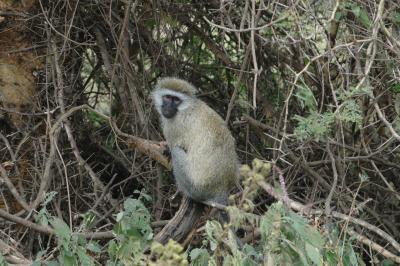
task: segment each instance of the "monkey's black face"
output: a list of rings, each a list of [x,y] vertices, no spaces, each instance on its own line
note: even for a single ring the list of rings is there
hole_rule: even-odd
[[[162,97],[162,105],[161,107],[162,115],[167,118],[171,118],[175,116],[178,110],[178,106],[181,104],[182,100],[179,98],[175,96],[171,95],[165,95],[163,96]]]

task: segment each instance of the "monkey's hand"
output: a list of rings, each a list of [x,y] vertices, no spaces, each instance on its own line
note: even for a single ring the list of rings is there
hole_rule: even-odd
[[[170,150],[168,145],[166,141],[162,141],[158,143],[158,145],[160,148],[162,154],[170,158],[171,156]]]

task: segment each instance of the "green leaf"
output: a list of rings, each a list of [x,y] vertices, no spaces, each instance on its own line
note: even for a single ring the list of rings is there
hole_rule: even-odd
[[[82,233],[74,233],[72,236],[74,240],[77,244],[77,245],[81,246],[85,246],[87,243],[87,241],[85,237]]]
[[[86,248],[90,251],[94,253],[100,253],[101,251],[101,247],[98,243],[94,241],[90,241]]]
[[[44,250],[42,250],[38,252],[35,256],[35,260],[32,264],[31,266],[41,266],[42,264],[41,262],[43,258],[42,258],[46,253],[46,251]]]
[[[108,247],[108,253],[110,256],[112,260],[116,260],[117,256],[118,250],[119,249],[117,244],[115,240],[111,240],[110,242],[109,240]]]
[[[85,213],[84,218],[84,224],[89,228],[93,225],[96,220],[96,214],[94,212],[88,211],[90,212]]]
[[[49,260],[51,261],[46,262],[46,266],[58,266],[61,264],[58,262],[53,260]]]
[[[149,17],[146,22],[147,22],[147,25],[149,29],[154,29],[155,25],[156,25],[156,21],[154,17]]]
[[[77,261],[75,256],[69,252],[63,251],[60,256],[61,258],[61,264],[64,266],[78,266]]]
[[[148,202],[151,202],[152,198],[149,194],[145,193],[144,190],[140,191],[138,190],[136,190],[133,192],[139,194],[139,198],[140,204],[142,199],[143,199]]]
[[[121,223],[115,223],[113,226],[113,230],[114,234],[118,235],[123,233],[123,232],[122,228]]]
[[[369,177],[365,172],[363,172],[359,174],[360,181],[363,182],[364,182],[368,181]]]
[[[80,264],[81,265],[86,266],[90,266],[94,265],[93,259],[89,256],[86,253],[85,249],[83,247],[79,246],[77,249],[77,253],[79,258]]]
[[[351,265],[357,266],[358,264],[358,260],[356,254],[353,249],[352,246],[351,248],[349,244],[349,247],[347,251],[348,253],[348,257],[349,255]]]
[[[207,235],[209,239],[217,240],[222,238],[223,233],[223,229],[220,223],[216,221],[207,221],[206,224],[205,228],[206,234]]]
[[[395,24],[400,25],[400,13],[398,12],[394,12],[390,17]]]
[[[335,120],[334,119],[334,114],[331,112],[326,112],[322,114],[317,113],[313,112],[307,117],[302,117],[295,114],[294,119],[298,121],[298,124],[294,131],[295,134],[298,139],[303,141],[309,139],[314,138],[318,141],[321,138],[329,136],[331,134],[333,125]]]
[[[381,261],[381,265],[384,266],[395,266],[396,264],[392,261],[388,259],[385,259]]]
[[[111,265],[120,263],[128,265],[135,265],[139,264],[143,256],[143,252],[149,244],[149,242],[153,237],[152,229],[150,225],[150,214],[148,210],[140,200],[128,198],[124,203],[124,210],[117,214],[116,218],[118,222],[113,225],[113,232],[117,235],[116,239],[109,242],[108,251],[110,258],[108,265]],[[139,197],[144,197],[144,195],[141,191]],[[100,252],[100,248],[98,246],[96,251]]]
[[[248,266],[255,266],[260,265],[258,264],[254,261],[249,258],[244,258],[240,263],[239,265]]]
[[[56,217],[52,217],[49,221],[50,223],[53,227],[57,236],[64,246],[64,244],[69,244],[69,243],[71,239],[71,234],[69,226],[62,220]]]
[[[361,24],[366,28],[370,28],[372,24],[372,21],[369,19],[367,11],[362,7],[359,6],[355,4],[351,4],[351,6],[350,7],[352,12]]]
[[[304,253],[303,254],[302,248],[291,242],[287,240],[284,242],[288,245],[287,246],[284,250],[290,254],[292,254],[287,251],[292,251],[297,256],[287,256],[289,257],[285,259],[288,260],[293,260],[293,257],[297,257],[300,261],[297,263],[301,262],[302,263],[298,265],[309,265],[307,258]],[[287,265],[293,265],[293,263],[289,264]]]
[[[119,212],[116,217],[116,221],[119,222],[121,221],[124,215],[124,213],[123,212]]]
[[[139,211],[142,212],[146,209],[142,202],[141,201],[136,199],[128,198],[124,203],[124,208],[125,212],[129,212],[130,213]]]
[[[256,248],[247,244],[245,244],[242,249],[243,255],[245,256],[241,263],[239,264],[244,265],[253,266],[260,265],[254,261],[256,260],[259,260],[260,256],[263,254],[261,250],[256,250]]]
[[[335,13],[335,19],[336,21],[340,21],[344,16],[343,12],[338,11],[338,12]]]
[[[349,89],[344,91],[340,90],[337,91],[338,99],[344,102],[345,101],[350,100],[354,100],[353,98],[366,95],[372,97],[373,97],[372,88],[368,86],[364,87],[359,87],[359,88],[351,86]]]
[[[220,223],[216,221],[207,221],[206,224],[205,229],[205,233],[207,237],[210,242],[210,247],[212,251],[216,250],[219,240],[221,240],[223,233],[223,229]]]
[[[350,7],[352,12],[356,17],[359,17],[361,12],[361,10],[360,6],[353,4],[352,3]]]
[[[303,109],[304,107],[308,112],[314,111],[317,109],[317,105],[316,100],[313,93],[309,87],[305,85],[301,85],[297,88],[295,96],[297,97]]]
[[[141,233],[136,229],[138,228],[131,228],[127,230],[126,233],[129,236],[139,240],[141,239]]]
[[[191,260],[193,266],[207,266],[208,264],[209,259],[209,255],[206,249],[195,248],[190,252],[190,256]]]
[[[46,225],[47,226],[49,222],[48,220],[48,216],[49,216],[47,211],[46,208],[42,208],[38,213],[38,214],[35,219],[35,222],[42,225]]]
[[[343,264],[346,265],[358,266],[359,265],[357,256],[353,249],[352,243],[349,241],[347,241],[343,244],[342,244],[339,250],[339,254],[341,255]]]
[[[322,257],[319,251],[319,249],[308,243],[305,244],[305,249],[308,257],[312,260],[314,264],[320,266],[318,265],[323,265],[323,262]]]
[[[324,246],[325,241],[322,236],[317,230],[317,229],[312,227],[308,225],[307,220],[295,213],[291,212],[289,212],[288,216],[289,216],[291,223],[292,221],[292,226],[303,240],[311,244],[317,248],[322,249]]]
[[[96,112],[90,111],[91,110],[87,111],[87,116],[90,121],[95,125],[93,126],[99,127],[107,122],[107,121],[104,117],[100,115]]]
[[[331,251],[327,251],[325,254],[325,258],[326,258],[325,262],[326,262],[328,266],[336,266],[338,265],[338,261],[337,254],[335,252]]]
[[[132,212],[136,210],[137,209],[139,205],[141,205],[140,201],[139,201],[135,199],[128,198],[124,203],[124,210],[128,212]]]
[[[400,93],[400,83],[394,83],[390,88],[390,90],[394,93]]]
[[[55,191],[51,191],[51,192],[46,193],[46,196],[44,202],[40,205],[44,207],[47,205],[47,204],[51,202],[54,197],[59,193]]]
[[[8,266],[8,264],[6,260],[3,256],[4,255],[0,254],[0,266]]]
[[[341,109],[337,114],[336,117],[340,120],[344,122],[348,122],[355,123],[356,128],[361,128],[363,119],[362,112],[359,105],[355,100],[351,100],[349,99],[344,102]]]
[[[119,248],[118,253],[118,257],[123,258],[128,258],[132,256],[135,257],[136,257],[137,260],[139,255],[140,257],[140,243],[141,242],[130,239],[126,241],[122,243],[122,244]]]

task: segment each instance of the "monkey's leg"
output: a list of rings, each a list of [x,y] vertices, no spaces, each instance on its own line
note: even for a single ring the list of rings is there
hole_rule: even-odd
[[[210,200],[206,201],[202,201],[203,204],[210,206],[219,210],[216,217],[218,221],[222,224],[227,224],[230,222],[230,218],[228,214],[226,208],[228,206],[214,200]]]

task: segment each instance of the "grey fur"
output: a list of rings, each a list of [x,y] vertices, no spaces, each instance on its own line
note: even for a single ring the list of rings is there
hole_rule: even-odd
[[[189,82],[175,78],[164,78],[157,85],[152,95],[161,119],[163,132],[171,152],[173,169],[174,176],[179,190],[188,196],[199,202],[215,202],[223,205],[227,205],[229,192],[237,183],[238,177],[238,169],[237,156],[235,150],[235,142],[223,119],[213,110],[202,101],[198,99],[194,96],[195,88]],[[163,95],[166,95],[170,93],[181,98],[182,102],[181,107],[173,118],[168,119],[162,116],[159,110]]]

